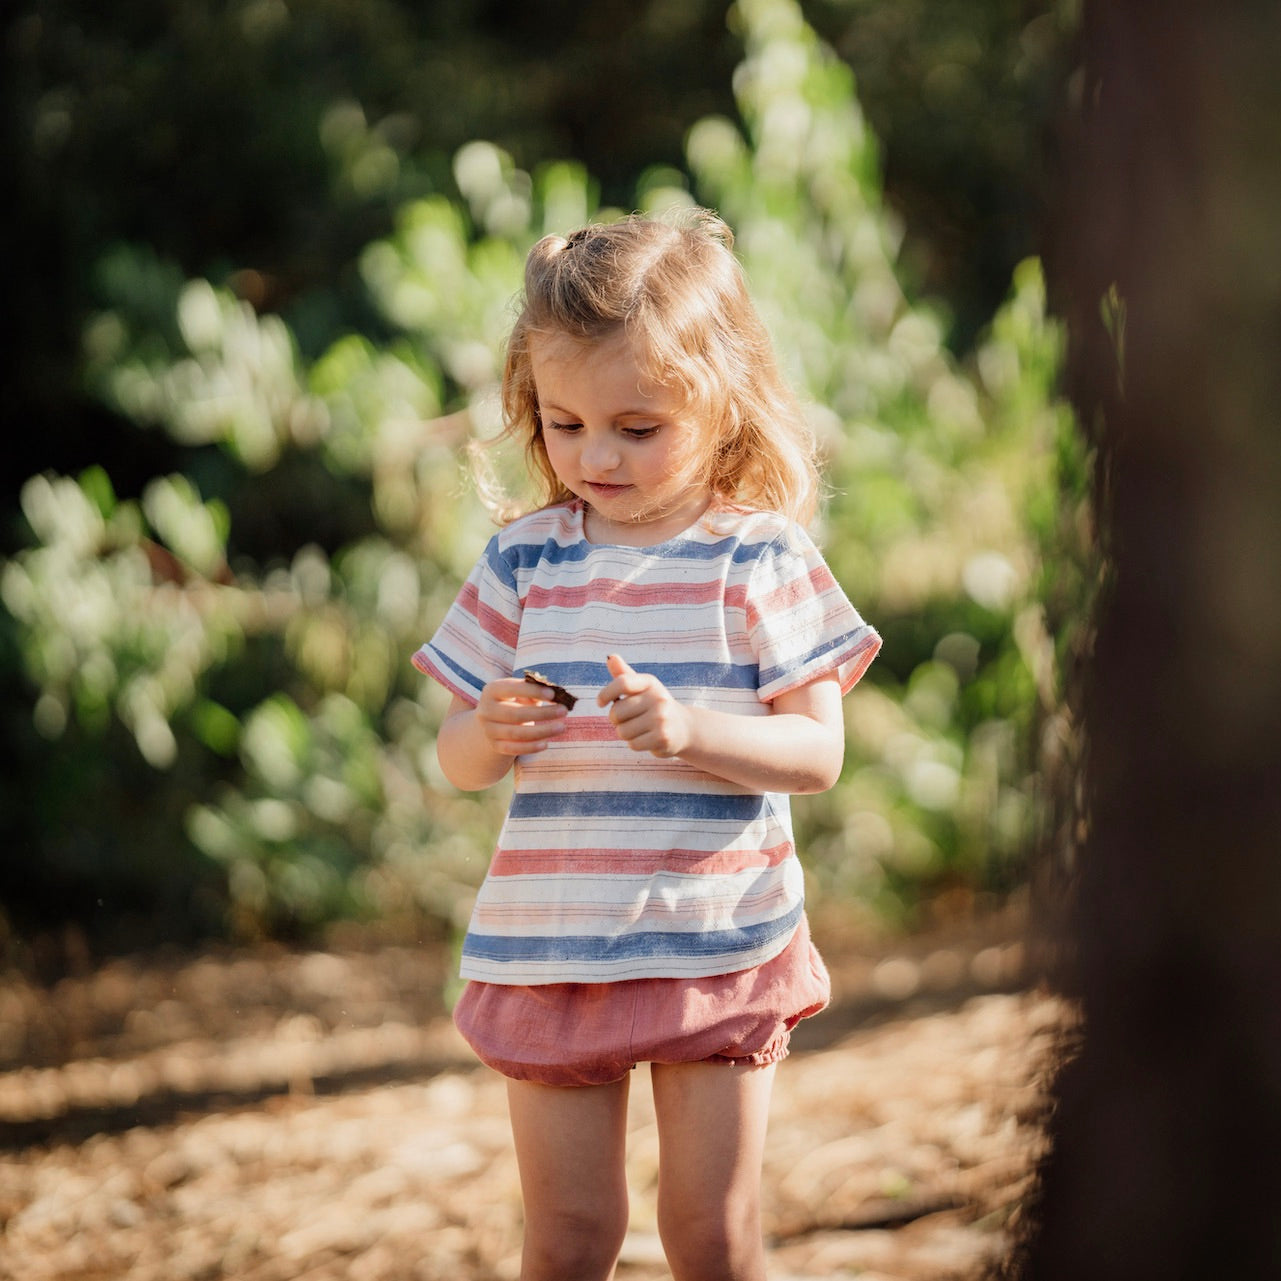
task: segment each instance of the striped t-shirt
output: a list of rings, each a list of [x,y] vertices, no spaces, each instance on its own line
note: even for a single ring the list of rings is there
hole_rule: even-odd
[[[493,537],[431,641],[414,656],[415,665],[473,706],[486,683],[533,668],[579,697],[562,734],[543,751],[516,758],[512,801],[463,943],[462,977],[506,984],[609,981],[651,977],[707,977],[760,965],[786,948],[803,911],[803,875],[793,844],[788,796],[755,793],[674,759],[634,751],[621,740],[595,696],[610,679],[605,656],[617,652],[636,670],[656,675],[679,702],[750,716],[768,715],[774,697],[832,673],[846,692],[860,678],[880,647],[880,638],[851,605],[807,534],[775,513],[714,510],[673,540],[645,548],[590,543],[584,535],[584,507],[578,502],[543,509],[515,521]]]

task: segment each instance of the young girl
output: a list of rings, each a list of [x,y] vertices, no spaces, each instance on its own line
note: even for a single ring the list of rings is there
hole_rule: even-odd
[[[649,1061],[660,1140],[659,1229],[675,1281],[755,1281],[765,1274],[758,1194],[772,1074],[795,1024],[827,1004],[830,982],[806,928],[802,872],[792,841],[787,794],[824,791],[839,777],[844,747],[841,697],[862,675],[881,643],[846,598],[798,521],[812,514],[818,484],[811,439],[747,293],[727,226],[699,210],[671,223],[638,217],[541,240],[527,258],[524,304],[509,341],[502,396],[507,435],[523,442],[542,503],[495,535],[417,665],[453,694],[437,745],[443,772],[461,789],[484,789],[515,769],[513,800],[463,945],[457,1026],[482,1060],[506,1076],[526,1216],[521,1281],[595,1281],[612,1277],[628,1220],[624,1143],[630,1069]]]

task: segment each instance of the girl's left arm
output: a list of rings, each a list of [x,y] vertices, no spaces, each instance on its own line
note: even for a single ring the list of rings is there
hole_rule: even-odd
[[[744,716],[678,703],[657,677],[635,671],[616,654],[607,660],[613,680],[597,695],[599,704],[610,708],[609,714],[621,737],[634,749],[662,757],[679,757],[692,766],[755,791],[773,791],[800,795],[828,790],[838,779],[844,758],[844,724],[840,686],[834,673],[776,697],[769,716]]]

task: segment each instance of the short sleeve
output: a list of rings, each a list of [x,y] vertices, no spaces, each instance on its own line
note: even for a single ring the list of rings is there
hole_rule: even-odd
[[[498,536],[494,537],[469,575],[433,637],[416,652],[412,659],[413,665],[472,706],[478,702],[483,687],[491,681],[512,675],[522,607],[512,569],[502,556]]]
[[[858,682],[881,647],[881,638],[852,605],[809,536],[794,525],[763,548],[748,585],[747,622],[758,665],[758,696],[764,703],[831,673],[837,677],[843,695]]]

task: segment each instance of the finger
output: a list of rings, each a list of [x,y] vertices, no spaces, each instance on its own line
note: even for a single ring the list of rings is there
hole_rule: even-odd
[[[625,732],[620,728],[619,738],[633,751],[639,753],[650,753],[659,756],[662,743],[661,736],[649,728],[643,727],[629,727],[629,732]]]
[[[640,750],[638,746],[638,741],[644,734],[643,728],[635,723],[623,722],[615,725],[619,740],[636,750]]]
[[[535,732],[544,732],[544,727],[553,726],[564,720],[567,714],[565,709],[559,705],[532,702],[526,703],[510,701],[502,701],[484,709],[481,717],[488,722],[505,730],[520,726],[529,727]]]
[[[632,697],[620,697],[612,703],[607,714],[616,727],[621,728],[644,714],[646,709],[642,700]]]
[[[546,688],[518,677],[500,679],[491,684],[495,697],[505,701],[526,704],[535,704],[554,703],[554,694]]]
[[[625,670],[630,670],[624,660],[619,655],[609,654],[606,659],[606,666],[611,676],[615,678],[607,683],[599,692],[597,696],[597,704],[602,707],[607,707],[623,696],[622,686],[618,678]]]
[[[520,756],[540,753],[546,750],[549,745],[549,740],[542,740],[526,742],[514,740],[499,739],[490,741],[493,750],[502,755],[511,756]]]
[[[511,709],[523,715],[537,708],[553,708],[562,712],[566,710],[562,704],[556,703],[552,695],[536,686],[520,679],[497,680],[486,687],[482,695],[482,702],[488,707],[494,709],[502,708]]]
[[[563,720],[568,714],[568,710],[559,703],[539,702],[506,704],[509,717],[516,723],[534,722],[538,723]]]
[[[640,693],[647,689],[652,682],[650,677],[636,671],[619,655],[612,654],[607,656],[607,667],[614,679],[607,684],[598,694],[597,701],[600,706],[606,706],[617,701]]]
[[[505,752],[526,750],[534,745],[546,743],[560,736],[567,729],[564,717],[544,716],[540,719],[534,719],[534,713],[542,711],[532,706],[522,709],[527,715],[519,719],[512,718],[508,713],[516,708],[505,708],[502,715],[484,718],[482,722],[483,732],[491,744]]]
[[[619,654],[609,654],[606,661],[607,668],[614,678],[605,689],[615,691],[610,700],[631,695],[640,692],[644,685],[644,678],[629,665]]]
[[[492,723],[487,729],[487,736],[495,750],[513,755],[529,751],[540,751],[565,731],[564,722],[547,722],[542,724],[528,723],[512,724]]]
[[[523,744],[544,741],[557,736],[563,732],[564,726],[560,723],[507,723],[492,721],[485,728],[486,735],[493,742],[501,741],[522,743]]]

